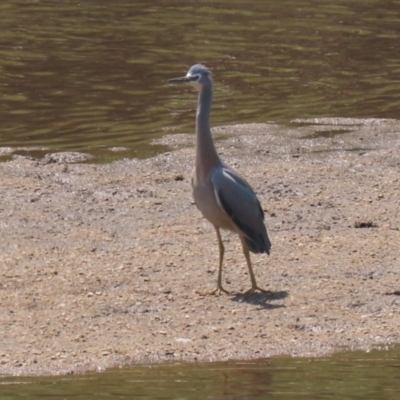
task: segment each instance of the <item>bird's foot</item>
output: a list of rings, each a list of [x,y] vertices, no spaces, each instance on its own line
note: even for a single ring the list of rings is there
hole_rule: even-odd
[[[266,290],[259,287],[260,286],[254,285],[256,286],[251,286],[253,287],[242,294],[246,295],[250,295],[253,294],[257,291],[259,291],[263,293],[271,293],[271,291],[270,290]]]
[[[206,296],[211,295],[220,296],[222,293],[223,292],[227,294],[232,294],[228,291],[226,290],[221,286],[219,286],[213,290],[209,292],[197,292],[202,296]]]

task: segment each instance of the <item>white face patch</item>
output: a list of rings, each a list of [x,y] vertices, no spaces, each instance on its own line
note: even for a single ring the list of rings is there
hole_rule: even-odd
[[[195,79],[190,81],[189,83],[197,89],[199,89],[201,85],[198,83],[200,76],[198,75],[192,75],[189,73],[187,73],[186,77],[189,78],[195,78]]]

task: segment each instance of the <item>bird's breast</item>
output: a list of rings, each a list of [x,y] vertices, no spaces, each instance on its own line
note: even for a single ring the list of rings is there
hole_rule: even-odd
[[[235,230],[230,219],[218,203],[216,197],[211,179],[201,182],[193,175],[192,182],[193,196],[197,207],[205,218],[211,223],[215,226],[224,229]]]

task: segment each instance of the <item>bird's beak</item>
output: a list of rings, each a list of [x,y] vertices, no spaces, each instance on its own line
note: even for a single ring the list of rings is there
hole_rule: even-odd
[[[175,78],[169,80],[168,82],[171,83],[186,83],[190,82],[190,78],[186,76],[183,77]]]
[[[198,76],[196,75],[185,75],[187,76],[176,78],[171,79],[167,82],[172,83],[187,83],[194,82],[198,80]]]

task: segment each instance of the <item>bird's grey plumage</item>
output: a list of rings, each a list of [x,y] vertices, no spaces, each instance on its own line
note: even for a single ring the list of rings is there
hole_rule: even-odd
[[[223,209],[240,231],[239,234],[243,236],[249,250],[255,253],[265,253],[269,254],[271,246],[264,223],[264,213],[256,196],[249,184],[234,171],[225,165],[224,167],[215,171],[212,176],[211,179],[218,202]]]
[[[215,227],[219,244],[220,254],[220,260],[217,287],[212,293],[219,293],[226,290],[222,288],[222,265],[224,248],[220,234],[220,228],[230,230],[238,233],[242,243],[244,254],[246,258],[253,287],[247,292],[252,293],[256,290],[265,291],[257,286],[250,260],[249,251],[256,253],[270,253],[271,244],[264,223],[264,213],[254,192],[246,180],[230,167],[221,161],[216,151],[210,130],[209,119],[212,100],[212,76],[210,71],[204,66],[200,64],[192,65],[185,77],[171,79],[170,82],[181,82],[193,84],[199,91],[196,119],[196,152],[195,167],[192,179],[193,195],[197,206],[205,218]]]

